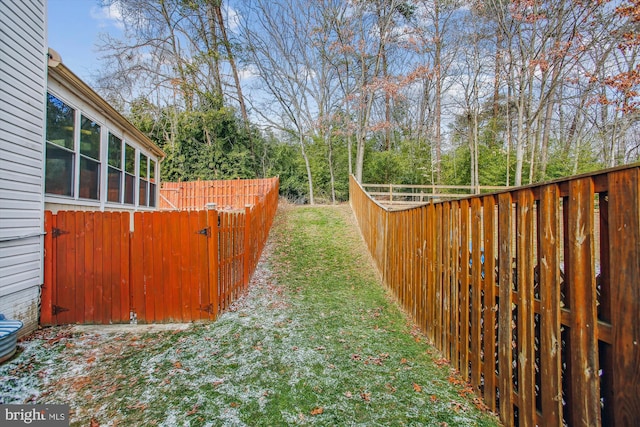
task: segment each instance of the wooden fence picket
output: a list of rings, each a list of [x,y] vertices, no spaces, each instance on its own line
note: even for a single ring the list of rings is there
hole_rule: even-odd
[[[498,411],[505,425],[602,425],[623,426],[634,425],[640,417],[640,239],[640,168],[637,164],[536,185],[409,208],[386,207],[369,196],[351,176],[349,199],[364,239],[385,284],[432,341],[472,385],[492,411]]]
[[[182,197],[168,197],[173,205],[186,208],[182,210],[154,212],[136,212],[133,216],[133,227],[131,231],[131,214],[127,212],[45,212],[45,261],[41,319],[43,325],[71,323],[184,322],[207,319],[213,320],[245,291],[265,244],[278,205],[278,182],[275,178],[266,180],[236,180],[231,183],[201,182],[196,185],[178,182]],[[243,205],[242,211],[228,211],[195,209],[196,205],[204,207],[211,199],[229,201],[252,201],[252,205]],[[265,194],[254,194],[257,188],[266,190]]]

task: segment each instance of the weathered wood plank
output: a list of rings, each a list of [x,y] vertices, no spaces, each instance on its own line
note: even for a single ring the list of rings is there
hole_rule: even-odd
[[[561,238],[559,220],[560,214],[559,197],[559,189],[555,183],[542,187],[539,212],[539,237],[540,305],[540,321],[541,395],[542,416],[547,426],[562,426],[561,354],[560,274],[560,251],[559,247]]]
[[[465,306],[460,307],[460,290],[459,281],[460,275],[467,272],[460,272],[460,265],[459,261],[461,253],[460,242],[460,206],[459,202],[455,201],[450,203],[451,211],[451,229],[450,233],[451,239],[450,256],[451,274],[449,286],[450,288],[450,319],[449,323],[450,339],[449,343],[452,365],[461,371],[464,369],[460,364],[461,334],[462,325],[460,323],[460,310],[467,310]]]
[[[565,259],[565,265],[571,265],[566,278],[568,285],[571,289],[569,302],[572,318],[570,331],[571,339],[571,373],[572,400],[568,405],[571,409],[573,422],[582,425],[600,425],[600,401],[598,367],[598,347],[596,335],[597,322],[594,259],[594,193],[593,182],[589,177],[569,182],[568,211],[568,259]]]
[[[616,264],[611,266],[609,271],[612,287],[613,363],[613,387],[614,393],[613,410],[616,426],[632,426],[640,420],[640,247],[640,168],[630,170],[611,173],[609,180],[609,209],[608,213],[610,248],[610,259]]]
[[[469,211],[469,201],[464,199],[461,203],[461,257],[460,266],[461,270],[460,289],[460,304],[461,308],[460,325],[460,350],[461,354],[459,371],[465,380],[469,380],[469,343],[470,339],[469,334],[470,313],[469,286],[469,250],[470,246],[469,235],[470,222]]]
[[[493,196],[484,196],[483,201],[484,251],[485,258],[484,263],[484,288],[485,292],[484,305],[485,320],[483,329],[484,345],[484,399],[486,404],[492,411],[496,412],[496,391],[497,381],[495,369],[496,369],[496,337],[497,321],[496,284],[495,268],[496,264],[494,247],[496,231],[495,222],[496,218],[495,213],[495,200]]]
[[[471,339],[471,364],[472,368],[471,377],[471,383],[476,392],[480,391],[482,362],[481,355],[483,353],[482,348],[481,336],[482,332],[482,278],[481,243],[482,209],[481,200],[478,198],[471,199],[472,241],[471,247],[466,246],[466,252],[472,250],[472,256],[471,271],[472,275],[471,286],[471,308],[470,325],[471,329],[470,333]],[[463,266],[468,272],[468,263]]]
[[[518,396],[519,424],[524,427],[535,425],[535,387],[534,316],[533,308],[534,298],[534,268],[533,263],[534,253],[533,224],[534,202],[531,190],[524,189],[518,192],[517,201],[517,272],[518,294],[518,317],[517,321],[518,349]]]
[[[512,311],[512,253],[513,231],[512,197],[510,193],[503,193],[498,196],[498,202],[499,210],[498,214],[499,270],[499,293],[498,316],[498,342],[499,376],[498,380],[500,395],[499,409],[501,419],[508,425],[513,424],[514,420],[512,399],[513,395],[512,362],[512,327],[511,323]]]
[[[436,301],[436,285],[437,281],[436,264],[437,243],[436,240],[436,210],[434,204],[429,204],[426,209],[427,237],[427,267],[426,292],[427,298],[426,305],[427,309],[426,318],[426,325],[427,335],[431,341],[435,343]]]
[[[436,247],[436,251],[434,260],[435,268],[435,296],[434,303],[435,307],[434,314],[434,326],[435,338],[434,343],[438,349],[443,349],[442,331],[443,327],[442,323],[443,315],[442,316],[443,298],[442,290],[443,284],[443,241],[446,235],[443,229],[443,217],[442,213],[443,207],[442,203],[435,206],[436,215],[434,235]]]
[[[451,250],[452,243],[451,226],[451,203],[445,203],[443,207],[442,232],[442,240],[443,244],[442,253],[442,272],[443,276],[442,283],[442,318],[441,322],[442,326],[442,345],[444,354],[447,359],[451,360],[451,344],[452,340],[451,333]]]

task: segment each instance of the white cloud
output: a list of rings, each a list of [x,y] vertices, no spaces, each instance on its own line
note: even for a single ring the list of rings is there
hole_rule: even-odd
[[[115,2],[108,6],[95,6],[91,8],[90,13],[91,18],[97,21],[99,26],[104,28],[111,25],[121,30],[124,30],[124,20],[121,11],[120,7],[119,2]]]
[[[239,11],[229,5],[222,11],[225,15],[225,21],[227,30],[231,32],[235,32],[238,28],[240,24],[241,17]]]
[[[255,67],[251,66],[250,66],[243,69],[239,70],[239,78],[244,81],[246,81],[259,77],[259,72]]]

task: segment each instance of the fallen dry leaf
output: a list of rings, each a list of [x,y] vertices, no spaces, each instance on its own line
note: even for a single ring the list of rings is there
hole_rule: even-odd
[[[148,405],[144,403],[140,402],[138,402],[134,405],[127,406],[127,409],[131,410],[134,409],[143,411],[147,409],[148,407]]]
[[[348,391],[344,393],[345,397],[350,398],[352,397],[352,393]]]
[[[367,402],[369,402],[371,399],[371,393],[363,392],[360,395],[363,400]]]
[[[445,358],[441,358],[434,361],[434,362],[437,366],[441,367],[449,364],[449,361]]]
[[[176,369],[181,369],[182,367],[182,365],[180,361],[175,361],[177,362],[173,362],[175,363],[173,364]]]
[[[457,413],[461,411],[463,408],[462,404],[461,404],[457,402],[451,402],[452,409]]]
[[[413,383],[413,389],[417,392],[419,393],[422,392],[422,387],[416,383]]]
[[[483,400],[477,397],[473,399],[473,402],[478,409],[482,411],[489,411],[489,407],[485,404]]]
[[[323,408],[321,407],[317,407],[313,409],[312,409],[310,413],[312,415],[319,415],[323,413]]]
[[[96,420],[98,419],[92,418],[90,421],[90,427],[100,427],[100,425],[98,421]]]
[[[408,362],[406,358],[402,358],[400,362],[400,364],[407,364]]]

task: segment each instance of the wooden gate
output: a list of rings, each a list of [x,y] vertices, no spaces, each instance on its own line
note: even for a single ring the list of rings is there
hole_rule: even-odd
[[[41,324],[87,323],[120,323],[129,321],[129,309],[130,285],[128,277],[129,267],[129,214],[120,212],[60,212],[54,216],[48,210],[45,214],[45,283],[42,294]]]
[[[217,313],[217,278],[215,272],[215,266],[210,263],[210,258],[217,258],[217,240],[211,236],[217,236],[217,211],[159,212],[134,213],[135,223],[131,241],[131,318],[145,323],[160,322],[185,322],[203,319],[214,319]]]
[[[232,185],[216,182],[201,182],[193,188],[204,187],[210,190],[197,192],[197,198],[189,202],[190,193],[178,187],[184,210],[167,212],[87,212],[75,211],[45,212],[45,262],[40,324],[47,325],[78,323],[179,322],[209,319],[213,320],[245,291],[262,252],[278,205],[278,178],[271,179],[234,181]],[[208,204],[225,202],[224,195],[210,188],[241,188],[253,203],[229,210],[196,210]]]
[[[46,237],[45,242],[45,284],[43,288],[41,324],[94,323],[98,324],[139,322],[185,322],[203,319],[214,319],[218,311],[218,276],[217,272],[218,242],[217,235],[218,211],[168,212],[134,213],[134,231],[130,232],[130,212],[96,212],[62,211],[54,215],[46,211],[45,220]]]

